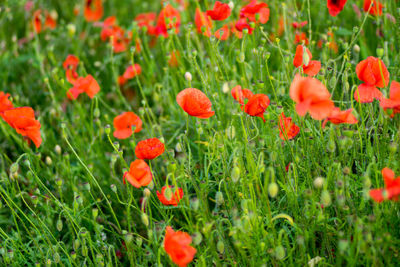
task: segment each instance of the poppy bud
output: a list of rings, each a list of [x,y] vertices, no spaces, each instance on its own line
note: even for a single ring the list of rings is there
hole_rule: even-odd
[[[180,142],[178,142],[175,147],[176,152],[178,152],[179,153],[183,151],[182,146]]]
[[[86,183],[83,183],[83,189],[87,191],[90,191],[91,186],[90,185],[88,182],[84,182]]]
[[[192,198],[190,201],[190,206],[191,206],[193,210],[197,211],[199,207],[200,204],[198,199],[196,198]]]
[[[232,170],[231,174],[231,178],[234,183],[235,183],[239,180],[240,176],[240,168],[237,166],[235,166]]]
[[[225,82],[222,87],[223,94],[224,92],[225,94],[229,92],[230,91],[229,84],[226,82]]]
[[[378,57],[381,58],[383,57],[384,53],[384,49],[382,48],[377,48],[376,51]]]
[[[136,245],[139,247],[141,247],[143,242],[143,240],[140,236],[136,238]]]
[[[79,239],[75,239],[73,243],[73,246],[74,250],[78,250],[78,249],[80,246],[80,240]]]
[[[202,241],[202,234],[199,232],[195,232],[192,236],[194,245],[199,245]]]
[[[242,52],[240,52],[239,57],[239,62],[241,62],[241,63],[245,61],[245,54]]]
[[[19,164],[17,162],[13,163],[10,167],[10,173],[14,174],[14,173],[18,172],[19,168]]]
[[[31,198],[32,202],[34,205],[35,207],[38,203],[38,199],[36,195],[32,195]]]
[[[216,194],[215,198],[216,200],[216,204],[218,205],[222,205],[224,202],[224,198],[222,192],[218,191]]]
[[[61,231],[63,227],[63,224],[61,219],[59,219],[56,224],[56,227],[58,231]]]
[[[271,198],[275,198],[277,196],[279,189],[278,185],[276,184],[278,183],[272,182],[268,185],[268,193]]]
[[[81,250],[82,256],[86,257],[88,254],[88,248],[85,244],[84,247],[83,245]]]
[[[51,267],[52,263],[51,259],[47,259],[45,264],[47,267]]]
[[[151,192],[148,188],[147,188],[145,188],[143,192],[144,197],[148,198],[149,196],[150,198]]]
[[[331,138],[328,142],[327,147],[327,151],[332,153],[335,152],[336,148],[336,144],[335,143]]]
[[[76,31],[76,28],[74,24],[71,23],[67,25],[67,27],[68,33],[70,37],[73,37]]]
[[[283,260],[285,256],[286,253],[284,247],[280,245],[275,248],[275,253],[274,253],[276,258],[279,260]]]
[[[117,193],[117,189],[115,185],[116,184],[111,184],[111,186],[110,186],[112,191],[115,193]]]
[[[48,166],[52,165],[52,160],[48,155],[45,160],[45,161]]]
[[[58,145],[56,145],[54,151],[55,149],[56,154],[61,155],[62,151],[61,147]]]
[[[141,216],[142,223],[143,223],[147,228],[149,224],[149,220],[148,217],[146,213],[142,213]]]
[[[224,244],[220,239],[217,243],[217,251],[221,254],[225,253],[224,252]]]
[[[124,236],[125,243],[128,245],[132,243],[131,242],[133,241],[133,235],[130,233],[126,233]]]
[[[55,252],[53,256],[53,259],[56,264],[58,264],[60,261],[60,256],[58,252]]]
[[[189,82],[193,81],[192,80],[192,76],[190,72],[186,72],[184,76],[185,76],[185,79]]]
[[[364,175],[364,182],[363,180],[364,188],[365,188],[369,189],[371,186],[372,185],[371,180],[369,177],[370,176]]]
[[[398,148],[398,145],[397,144],[393,142],[393,144],[392,142],[389,146],[389,149],[390,153],[394,154],[394,152],[395,154]]]
[[[316,187],[317,189],[321,189],[323,187],[325,179],[322,177],[317,177],[314,181],[313,183],[315,188]]]
[[[360,48],[356,43],[353,47],[353,51],[356,53],[359,53],[360,52]]]
[[[328,191],[327,190],[323,190],[321,194],[321,202],[324,207],[326,207],[330,206],[331,202],[331,197]]]
[[[95,221],[98,215],[98,210],[99,209],[95,208],[93,209],[92,210],[92,216]]]
[[[98,108],[96,108],[95,107],[94,112],[93,114],[95,118],[99,118],[100,116],[100,109]]]

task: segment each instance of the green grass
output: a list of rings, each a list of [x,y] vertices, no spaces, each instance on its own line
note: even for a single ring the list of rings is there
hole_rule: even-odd
[[[168,266],[173,264],[163,247],[166,226],[189,233],[197,253],[191,266],[305,266],[312,258],[321,257],[318,266],[396,266],[400,260],[400,211],[398,202],[388,201],[379,204],[369,199],[369,188],[383,188],[382,169],[387,166],[400,175],[399,144],[400,115],[390,118],[379,106],[379,102],[360,104],[354,101],[353,92],[360,83],[355,71],[356,65],[368,56],[377,56],[377,48],[383,48],[382,58],[390,73],[390,80],[400,81],[400,4],[394,0],[385,0],[384,16],[356,15],[352,4],[362,8],[362,1],[349,1],[337,18],[329,16],[325,1],[267,1],[271,11],[270,20],[242,39],[234,37],[221,41],[198,34],[193,23],[197,2],[203,11],[212,8],[212,1],[191,1],[187,10],[181,12],[180,34],[158,39],[154,47],[149,46],[150,38],[132,22],[138,13],[162,10],[159,1],[105,1],[103,19],[115,14],[120,25],[142,40],[142,51],[133,55],[130,51],[114,54],[110,45],[100,39],[100,29],[86,22],[82,15],[74,16],[73,11],[76,1],[35,0],[34,8],[58,12],[57,27],[32,36],[31,13],[24,10],[25,1],[7,1],[0,3],[0,90],[11,94],[14,107],[31,106],[40,122],[43,142],[40,148],[30,145],[5,122],[0,120],[0,266]],[[315,77],[326,85],[336,105],[342,109],[353,108],[359,122],[354,125],[328,125],[322,129],[320,121],[298,116],[289,95],[289,88],[296,72],[292,64],[295,51],[293,21],[309,21],[303,29],[309,38],[313,59],[321,61],[323,70]],[[134,148],[137,141],[158,136],[165,144],[165,153],[150,162],[154,181],[149,195],[121,180],[127,167],[135,158]],[[62,64],[68,54],[75,54],[81,61],[78,70],[79,75],[92,74],[102,89],[92,100],[83,93],[76,101],[69,101],[65,94],[71,86],[66,80]],[[176,103],[176,94],[188,87],[198,88],[210,98],[215,115],[205,120],[188,116]],[[236,85],[268,95],[272,102],[265,114],[265,124],[260,118],[247,116],[229,92]],[[114,117],[126,111],[133,111],[143,119],[143,130],[125,141],[112,137]],[[182,187],[185,195],[177,207],[162,205],[156,194],[166,182]],[[295,140],[283,141],[279,138],[278,117],[284,111],[301,129]],[[133,61],[141,65],[143,72],[120,89],[116,79]],[[339,51],[335,54],[325,42],[321,49],[317,47],[318,40],[329,40],[328,31],[333,32]],[[179,67],[168,66],[169,54],[176,49],[181,54]],[[286,18],[286,31],[276,40],[276,33],[280,16]],[[233,1],[235,5],[229,21],[237,18],[243,1]],[[193,76],[191,81],[184,79],[187,71]],[[277,195],[271,187],[275,182],[279,188]],[[30,39],[21,46],[17,41],[24,38]],[[381,91],[389,96],[389,86]],[[111,125],[111,134],[107,135],[107,125]],[[145,196],[146,208],[139,200]]]

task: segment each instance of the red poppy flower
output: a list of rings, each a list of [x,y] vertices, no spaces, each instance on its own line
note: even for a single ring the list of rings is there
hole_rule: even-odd
[[[249,4],[243,7],[240,11],[240,17],[242,18],[246,18],[251,21],[254,22],[264,24],[269,21],[270,11],[267,4],[263,2],[258,3],[257,0],[252,0]]]
[[[384,97],[381,91],[374,86],[372,86],[368,85],[364,83],[360,85],[357,88],[354,93],[354,98],[357,102],[364,103],[370,103],[374,101],[374,99],[380,100]]]
[[[157,15],[153,12],[148,12],[150,13],[141,13],[136,16],[135,20],[140,28],[147,27],[148,31],[152,28],[154,28],[154,23],[156,19]]]
[[[389,84],[389,77],[390,75],[384,63],[381,59],[370,56],[366,59],[358,63],[356,67],[356,71],[358,78],[366,84],[366,85],[380,87],[380,88],[385,87]]]
[[[396,82],[397,81],[392,81],[390,88],[390,97],[387,99],[385,98],[381,100],[380,105],[380,106],[386,110],[389,109],[393,109],[393,111],[391,115],[391,117],[394,117],[395,114],[400,113],[400,83]],[[1,112],[1,107],[0,110]],[[0,102],[1,104],[1,100]]]
[[[114,16],[109,16],[111,17],[107,17],[102,24],[99,24],[102,26],[102,30],[100,34],[101,40],[104,41],[105,41],[113,35],[114,31],[114,27],[112,27],[116,25],[116,17]]]
[[[212,20],[222,21],[223,20],[227,19],[231,14],[231,9],[228,4],[222,3],[220,1],[216,1],[212,10],[207,10],[206,12],[207,16],[210,16]]]
[[[86,21],[91,22],[97,21],[100,20],[103,15],[103,7],[102,0],[85,0],[84,15]]]
[[[215,37],[220,40],[227,40],[229,38],[230,34],[230,30],[228,25],[226,23],[222,28],[218,29],[214,34]]]
[[[63,67],[66,71],[66,75],[67,81],[71,83],[73,85],[78,78],[78,74],[76,71],[77,67],[79,63],[79,59],[76,56],[72,55],[68,55],[64,62],[63,63]]]
[[[364,0],[364,3],[363,8],[365,12],[368,12],[369,9],[369,14],[376,16],[381,16],[382,14],[382,10],[384,6],[383,5],[379,0]],[[372,4],[372,6],[370,9],[370,5]]]
[[[261,94],[254,94],[256,95],[252,96],[244,107],[243,111],[251,116],[254,116],[262,118],[265,123],[264,114],[265,112],[270,103],[270,101],[267,95]]]
[[[342,111],[338,107],[334,107],[331,113],[323,123],[322,125],[323,129],[328,121],[329,121],[334,124],[354,124],[358,122],[358,121],[354,115],[352,113],[352,109],[350,109]]]
[[[180,188],[179,188],[173,192],[174,187],[172,186],[165,186],[161,188],[161,192],[160,194],[158,190],[157,192],[157,196],[161,203],[168,206],[169,205],[177,206],[180,201],[183,197],[184,194],[182,189]],[[167,187],[170,192],[166,193]]]
[[[199,90],[195,88],[186,88],[179,93],[176,98],[178,105],[187,113],[192,116],[204,119],[212,116],[216,113],[211,110],[212,104],[211,102],[205,94]]]
[[[170,226],[166,226],[166,232],[164,242],[164,248],[167,253],[170,257],[172,261],[180,267],[184,267],[192,261],[196,253],[196,249],[191,246],[190,245],[192,241],[190,235],[184,232],[178,231],[175,232]]]
[[[290,117],[286,117],[283,112],[282,112],[280,116],[279,117],[279,129],[280,133],[279,135],[282,140],[288,140],[292,139],[297,136],[300,130],[300,128],[292,122],[292,118]]]
[[[303,27],[308,24],[308,21],[305,21],[301,22],[293,22],[292,25],[294,29],[302,28]]]
[[[308,111],[313,119],[320,120],[327,118],[331,113],[334,107],[332,100],[330,100],[330,94],[324,85],[318,80],[314,78],[306,77],[301,77],[298,73],[294,79],[291,85],[290,90],[290,96],[296,104],[296,111],[300,116],[304,116]]]
[[[169,4],[163,8],[158,17],[157,22],[156,29],[156,33],[159,35],[163,35],[164,37],[168,37],[168,30],[173,29],[175,29],[175,33],[179,33],[179,27],[181,23],[181,18],[179,12]]]
[[[307,38],[305,33],[303,32],[299,33],[296,33],[295,35],[295,39],[294,43],[297,44],[302,43],[306,45],[310,44],[309,43],[309,39]]]
[[[44,11],[44,22],[43,24],[42,10],[38,9],[40,10],[36,10],[33,15],[33,25],[35,32],[39,34],[44,29],[54,29],[56,26],[56,20],[52,17],[48,11]]]
[[[173,67],[177,67],[179,66],[180,52],[177,50],[170,52],[170,57],[168,63],[169,66]]]
[[[311,60],[312,59],[312,55],[310,51],[306,48],[301,45],[297,45],[296,52],[293,63],[296,68],[302,66],[304,73],[310,76],[315,76],[319,72],[321,68],[321,64],[319,61]],[[307,54],[307,55],[306,59],[304,56],[304,50],[305,50]]]
[[[242,105],[244,104],[244,99],[249,99],[255,95],[248,89],[241,89],[243,88],[239,85],[236,85],[231,91],[232,97]]]
[[[137,143],[135,150],[135,154],[137,158],[142,159],[146,159],[150,160],[155,158],[161,155],[165,151],[165,147],[163,143],[157,138],[151,138],[149,139],[143,140]]]
[[[99,84],[97,82],[91,75],[87,75],[86,77],[79,77],[75,82],[73,87],[68,90],[67,94],[68,98],[72,100],[75,100],[81,93],[85,93],[91,98],[93,98],[100,90]]]
[[[333,16],[337,16],[343,9],[347,1],[348,0],[327,0],[327,5],[329,12],[330,15]]]
[[[244,29],[248,29],[248,33],[251,34],[252,34],[252,33],[254,29],[254,28],[251,27],[246,18],[242,18],[238,20],[235,25],[235,29],[240,32],[244,31],[242,30]]]
[[[5,94],[4,92],[0,92],[0,115],[5,111],[13,108],[13,103],[8,99],[10,95],[9,93]]]
[[[196,8],[195,17],[195,24],[197,28],[198,33],[202,34],[208,37],[212,36],[211,35],[212,22],[209,17],[204,14],[199,8]]]
[[[129,171],[125,172],[123,176],[123,181],[125,185],[126,181],[126,180],[133,186],[137,188],[139,188],[143,186],[147,186],[152,180],[152,174],[150,168],[146,163],[145,161],[141,159],[137,159],[130,164],[130,168]]]
[[[395,177],[395,173],[390,169],[386,167],[382,170],[382,174],[384,181],[385,187],[381,189],[374,189],[370,190],[369,194],[373,200],[379,203],[385,200],[398,200],[398,196],[400,195],[400,176],[396,178]]]
[[[119,84],[122,85],[126,83],[128,81],[126,80],[132,79],[138,75],[140,75],[142,71],[142,70],[139,64],[134,64],[134,66],[130,65],[132,66],[127,67],[127,68],[122,76],[119,77]]]
[[[16,108],[5,110],[2,114],[3,119],[13,128],[17,131],[16,132],[29,139],[34,143],[37,148],[41,145],[42,141],[41,135],[40,131],[41,125],[39,121],[35,119],[34,110],[29,107],[19,107],[21,108]]]
[[[113,122],[115,130],[113,134],[115,138],[121,139],[125,139],[130,137],[133,133],[137,133],[141,131],[142,129],[142,120],[135,113],[131,112],[125,112],[115,117]],[[135,126],[135,130],[133,131],[131,126]]]

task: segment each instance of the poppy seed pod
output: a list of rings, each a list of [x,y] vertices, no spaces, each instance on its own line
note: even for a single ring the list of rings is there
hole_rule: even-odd
[[[271,198],[275,198],[277,196],[279,189],[278,185],[276,184],[278,183],[272,182],[268,185],[268,193]]]

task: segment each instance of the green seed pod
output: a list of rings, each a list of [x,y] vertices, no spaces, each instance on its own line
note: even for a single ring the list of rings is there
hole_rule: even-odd
[[[111,184],[110,186],[111,190],[115,193],[117,193],[117,188],[115,184]]]
[[[93,114],[95,118],[99,118],[100,116],[100,109],[98,108],[96,108],[95,107],[94,112]]]
[[[327,190],[323,190],[321,194],[321,200],[320,200],[324,207],[327,207],[331,205],[331,197],[328,191]]]
[[[232,170],[231,174],[231,178],[234,183],[236,183],[240,178],[240,168],[237,166],[235,166]]]
[[[215,198],[217,206],[218,205],[222,205],[224,202],[224,197],[222,192],[218,191],[216,194]]]
[[[12,164],[11,163],[10,169],[10,173],[13,173],[11,174],[18,172],[19,168],[19,164],[16,162]]]
[[[383,57],[384,53],[384,49],[382,48],[377,48],[376,51],[378,57],[381,58]]]
[[[275,248],[275,253],[274,253],[276,258],[279,260],[283,260],[285,258],[285,254],[286,254],[285,250],[283,246],[280,245]]]
[[[143,243],[143,239],[139,236],[140,237],[136,237],[136,245],[139,247],[141,247]]]
[[[149,219],[146,213],[142,213],[141,216],[142,223],[147,227],[149,226]]]
[[[55,252],[53,256],[53,259],[56,264],[58,264],[59,263],[61,259],[60,260],[60,256],[58,252]]]
[[[83,245],[81,249],[82,256],[87,257],[88,255],[88,247],[85,245]]]
[[[225,253],[224,252],[224,244],[220,239],[217,243],[217,251],[221,254]]]
[[[193,244],[195,245],[199,245],[201,243],[203,238],[201,233],[199,232],[195,232],[192,236],[193,240]]]
[[[192,198],[190,201],[190,206],[191,206],[193,210],[197,211],[199,207],[200,203],[198,199],[196,198]]]
[[[80,244],[81,244],[79,239],[75,239],[73,243],[74,250],[78,250],[80,246]]]
[[[95,221],[98,215],[98,211],[99,212],[97,208],[93,208],[95,209],[92,209],[92,216]]]
[[[61,219],[58,219],[57,224],[56,222],[56,227],[59,232],[62,231],[63,227],[63,224]]]
[[[275,198],[277,196],[279,189],[278,185],[276,184],[278,183],[272,182],[268,185],[268,193],[271,198]]]
[[[111,131],[111,129],[110,125],[107,124],[104,128],[104,130],[106,135],[110,135]]]

